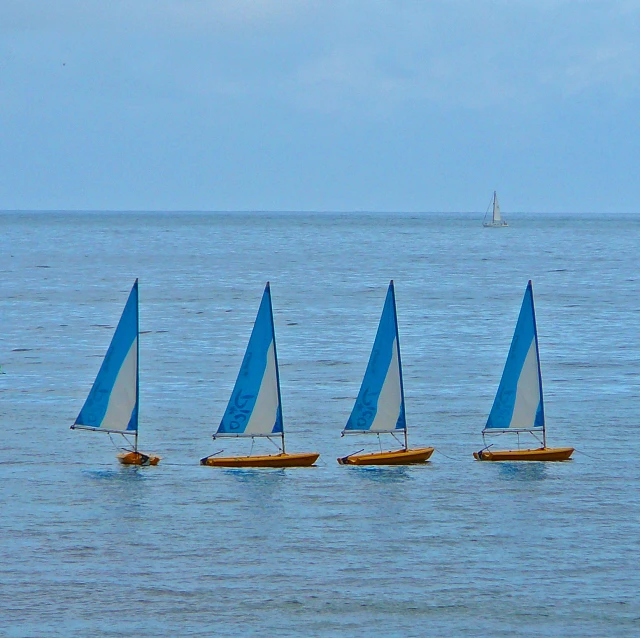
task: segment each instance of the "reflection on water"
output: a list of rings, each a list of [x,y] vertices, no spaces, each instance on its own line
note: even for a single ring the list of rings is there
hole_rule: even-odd
[[[254,468],[225,468],[221,470],[223,474],[229,475],[234,478],[240,483],[245,483],[253,485],[271,486],[280,485],[286,476],[286,472],[284,468],[262,468],[256,467]]]
[[[539,481],[547,478],[547,468],[545,463],[541,462],[531,462],[530,461],[517,463],[501,462],[497,464],[499,469],[498,474],[501,479],[507,480],[530,481]]]
[[[127,465],[128,466],[123,465],[114,470],[113,468],[100,470],[90,469],[82,470],[83,474],[95,480],[120,481],[124,481],[128,482],[133,481],[144,480],[145,478],[144,472],[150,467]]]
[[[413,480],[411,473],[411,468],[407,466],[361,467],[350,467],[348,471],[353,473],[353,475],[373,482],[384,483],[396,483]]]

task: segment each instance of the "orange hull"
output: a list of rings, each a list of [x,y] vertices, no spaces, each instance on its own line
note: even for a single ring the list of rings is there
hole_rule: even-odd
[[[514,450],[494,451],[484,450],[480,452],[474,452],[473,455],[476,460],[487,461],[564,461],[569,460],[575,448],[566,447],[568,448],[546,448],[519,450]]]
[[[199,464],[214,467],[272,467],[276,468],[287,467],[305,467],[312,466],[319,457],[319,453],[300,453],[294,454],[282,453],[284,454],[272,455],[233,457],[222,457],[214,456],[202,458]]]
[[[338,463],[342,465],[401,465],[423,463],[427,461],[435,450],[432,446],[427,448],[420,448],[363,454],[356,454],[338,458]]]
[[[117,455],[118,460],[125,465],[149,466],[147,465],[157,466],[161,458],[159,456],[137,452],[125,452]]]

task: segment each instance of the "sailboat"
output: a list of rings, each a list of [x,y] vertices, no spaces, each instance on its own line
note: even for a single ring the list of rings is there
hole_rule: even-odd
[[[496,191],[495,190],[493,194],[492,211],[492,217],[491,221],[487,222],[486,219],[488,213],[488,209],[483,222],[483,226],[487,228],[499,228],[508,226],[507,222],[501,217],[501,213]],[[491,204],[488,206],[491,207]]]
[[[96,378],[82,409],[70,429],[82,429],[121,435],[131,448],[118,455],[119,461],[126,465],[157,465],[161,457],[140,452],[138,448],[139,390],[139,322],[138,299],[138,280],[136,279],[111,342]]]
[[[264,437],[279,448],[278,454],[229,457],[221,457],[214,454],[200,460],[201,465],[229,467],[291,467],[312,466],[319,457],[319,453],[285,453],[285,436],[282,413],[280,383],[271,297],[270,286],[267,282],[240,370],[223,418],[213,439],[224,437],[250,437],[253,443],[255,438]],[[273,438],[280,439],[280,446],[274,443]]]
[[[546,444],[546,430],[542,382],[532,284],[529,280],[525,293],[512,341],[496,396],[485,427],[482,432],[484,443],[486,434],[515,433],[518,437],[518,448],[521,433],[531,434],[543,446],[539,448],[495,451],[491,451],[492,444],[473,454],[475,458],[482,461],[567,461],[575,449],[570,447],[558,448],[548,448]]]
[[[408,442],[404,393],[394,286],[391,280],[373,347],[359,393],[350,416],[342,434],[375,434],[379,437],[383,433],[389,433],[402,445],[396,434],[403,434],[404,442],[402,449],[362,454],[355,453],[337,459],[341,465],[400,465],[426,462],[433,453],[434,447],[409,449]]]

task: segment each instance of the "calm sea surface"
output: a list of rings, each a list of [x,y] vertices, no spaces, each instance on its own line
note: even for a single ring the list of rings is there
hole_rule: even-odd
[[[363,636],[640,636],[640,280],[638,254],[640,217],[506,215],[512,226],[499,230],[482,229],[481,216],[385,214],[0,214],[0,314],[0,636]],[[230,454],[248,452],[249,442],[210,439],[226,407],[266,280],[271,280],[288,450],[321,452],[318,468],[282,470],[226,470],[198,466],[199,458],[223,448]],[[575,461],[558,464],[494,464],[474,462],[471,453],[482,446],[481,431],[494,398],[527,280],[534,281],[549,444],[576,446]],[[377,445],[374,436],[339,437],[358,391],[389,282],[395,279],[410,442],[438,448],[428,466],[372,469],[337,466],[336,456]],[[119,468],[108,435],[69,430],[87,395],[135,278],[140,277],[141,355],[141,448],[164,456],[156,468]]]

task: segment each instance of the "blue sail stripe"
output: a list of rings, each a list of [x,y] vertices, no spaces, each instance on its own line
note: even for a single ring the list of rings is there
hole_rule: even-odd
[[[265,289],[239,373],[227,407],[216,434],[242,435],[245,431],[253,413],[263,383],[277,382],[277,379],[265,379],[265,372],[267,368],[269,351],[274,340],[274,330],[272,320],[270,290],[268,284]],[[273,427],[268,423],[268,431],[263,434],[283,432],[283,426],[281,408],[278,398]]]
[[[378,410],[378,401],[390,368],[393,356],[393,349],[398,347],[396,315],[393,293],[393,285],[390,283],[376,336],[367,367],[354,408],[343,431],[369,431],[376,417]],[[391,425],[390,429],[404,430],[406,428],[404,402],[401,396],[399,412],[396,420]]]
[[[536,339],[536,332],[532,286],[529,281],[523,300],[513,337],[499,386],[485,429],[506,429],[516,426],[521,429],[531,429],[544,427],[544,415]],[[533,404],[534,411],[524,409],[524,414],[531,413],[530,423],[522,424],[512,424],[517,400],[523,407],[528,395],[535,395],[537,390],[538,405]],[[527,356],[532,348],[538,373],[535,377],[528,374],[523,376],[523,370]],[[534,384],[538,387],[523,388],[522,383]]]
[[[75,424],[89,427],[100,428],[109,407],[112,391],[127,356],[134,345],[138,336],[138,284],[137,279],[131,291],[108,350],[84,405],[76,419]],[[122,424],[122,430],[134,432],[138,430],[138,402],[136,398],[134,407],[127,423]]]

